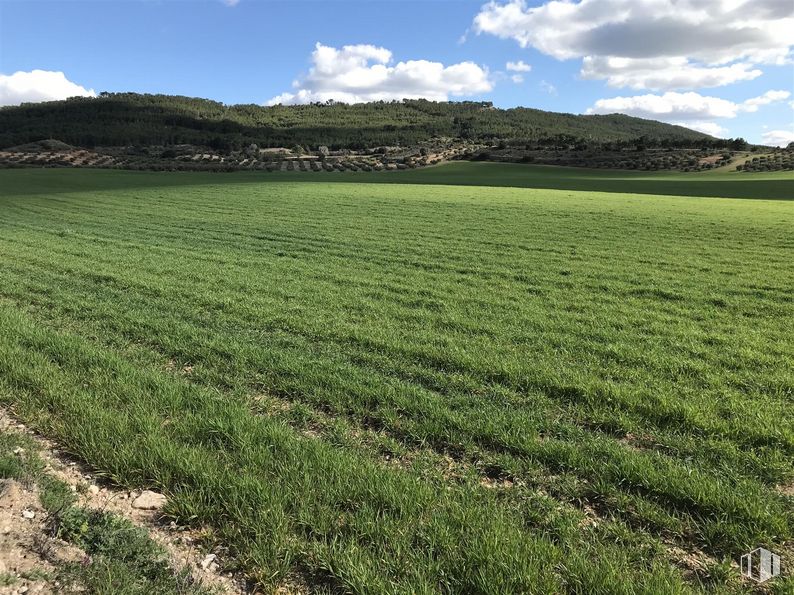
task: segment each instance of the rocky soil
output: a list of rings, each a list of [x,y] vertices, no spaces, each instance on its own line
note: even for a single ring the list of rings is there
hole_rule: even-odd
[[[164,523],[160,511],[166,502],[165,496],[151,491],[130,491],[101,483],[83,465],[60,452],[55,444],[34,434],[11,417],[6,410],[0,407],[0,433],[17,432],[32,436],[40,450],[39,455],[45,463],[45,473],[68,484],[77,496],[79,506],[111,512],[129,519],[133,524],[146,530],[151,538],[167,551],[173,569],[187,568],[197,583],[221,594],[253,593],[255,589],[242,578],[223,571],[223,551],[208,551],[201,542],[200,532]],[[71,562],[90,563],[90,558],[83,551],[52,536],[47,524],[47,512],[40,506],[37,486],[32,482],[5,479],[0,481],[0,578],[0,595],[36,593],[60,593],[62,585],[52,578],[58,565]],[[14,452],[21,457],[25,452]]]

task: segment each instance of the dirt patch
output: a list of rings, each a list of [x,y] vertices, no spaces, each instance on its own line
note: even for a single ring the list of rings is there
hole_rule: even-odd
[[[708,576],[708,569],[717,563],[716,559],[695,548],[687,550],[677,546],[670,546],[667,551],[670,556],[684,572],[686,576],[692,580],[698,577],[703,577]]]
[[[714,164],[721,160],[721,155],[709,155],[711,156],[704,157],[699,159],[698,162],[700,164]]]
[[[46,525],[46,513],[39,504],[38,489],[34,486],[28,486],[16,480],[0,480],[0,574],[8,584],[0,583],[0,594],[32,593],[58,593],[60,585],[56,582],[50,582],[50,578],[58,565],[73,562],[79,562],[87,558],[83,551],[58,539],[49,537]]]
[[[794,482],[790,483],[777,486],[777,491],[784,496],[794,498]]]
[[[221,551],[212,552],[201,546],[201,532],[180,527],[173,523],[166,524],[157,508],[139,508],[132,505],[144,492],[126,490],[100,483],[83,465],[60,452],[52,442],[34,434],[11,418],[4,409],[0,407],[0,432],[15,432],[27,434],[33,438],[40,450],[38,454],[45,464],[46,473],[68,484],[77,495],[77,504],[86,508],[110,512],[126,518],[135,525],[146,530],[151,538],[167,552],[170,564],[174,569],[188,569],[196,583],[222,594],[254,593],[256,589],[242,577],[222,571],[224,561]],[[15,480],[3,480],[0,484],[0,578],[5,573],[14,577],[13,584],[4,586],[0,582],[0,595],[18,593],[23,587],[28,586],[26,593],[58,593],[59,586],[48,581],[47,577],[59,563],[81,561],[86,555],[78,549],[48,535],[45,512],[40,505],[37,488]],[[42,577],[34,580],[24,577]]]

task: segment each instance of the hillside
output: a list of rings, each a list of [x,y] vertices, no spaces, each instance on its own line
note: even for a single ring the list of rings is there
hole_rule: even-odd
[[[167,95],[103,94],[96,98],[81,98],[0,108],[0,149],[49,138],[54,138],[80,147],[109,146],[195,144],[222,150],[239,149],[251,143],[264,147],[302,146],[358,149],[387,145],[409,145],[440,137],[450,137],[487,142],[496,139],[518,139],[535,140],[564,137],[597,142],[627,141],[641,137],[682,144],[711,139],[707,135],[681,127],[622,115],[571,115],[525,108],[497,109],[487,103],[473,102],[441,103],[419,100],[348,105],[344,104],[318,104],[295,106],[226,105],[210,100]]]

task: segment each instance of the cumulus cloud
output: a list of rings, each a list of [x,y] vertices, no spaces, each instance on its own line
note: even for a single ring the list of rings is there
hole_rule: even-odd
[[[774,130],[763,133],[762,138],[762,143],[765,145],[781,147],[785,147],[790,143],[794,142],[794,131],[790,130]]]
[[[763,95],[749,99],[739,103],[712,96],[704,96],[694,92],[681,93],[675,92],[668,92],[662,95],[649,94],[629,97],[618,97],[597,100],[593,108],[588,109],[586,113],[621,113],[651,119],[703,121],[722,118],[734,118],[741,112],[756,112],[759,106],[787,99],[791,94],[787,91],[768,91]]]
[[[706,67],[694,64],[684,57],[643,58],[638,59],[604,56],[585,56],[582,63],[581,76],[586,79],[605,80],[610,86],[652,90],[669,89],[682,89],[725,86],[736,82],[754,79],[762,75],[762,71],[747,63],[739,63],[718,67]]]
[[[669,123],[678,125],[716,137],[724,138],[728,136],[728,129],[715,122],[699,121],[673,121]]]
[[[27,102],[35,102],[60,100],[76,96],[94,97],[97,93],[92,89],[87,89],[67,79],[63,72],[35,70],[29,72],[19,71],[9,75],[0,75],[0,106],[17,105]]]
[[[506,70],[510,71],[519,72],[531,72],[531,65],[527,64],[524,61],[520,60],[516,62],[508,61],[506,64]]]
[[[524,77],[519,74],[515,74],[510,77],[513,83],[518,84],[523,83],[524,81]]]
[[[746,100],[742,105],[742,111],[756,112],[760,106],[778,102],[788,99],[791,94],[790,92],[781,90],[771,90],[760,96]]]
[[[681,93],[675,92],[668,92],[662,95],[649,94],[636,96],[599,99],[592,108],[588,109],[586,113],[597,114],[622,113],[634,116],[651,119],[703,121],[714,118],[735,118],[741,106],[733,102],[716,97],[704,96],[694,92]]]
[[[463,62],[447,66],[441,63],[424,60],[402,61],[392,65],[392,52],[385,48],[365,44],[344,46],[340,49],[317,43],[312,56],[312,65],[307,75],[294,83],[295,92],[285,92],[269,100],[268,105],[322,102],[330,100],[348,103],[424,98],[439,101],[445,101],[452,97],[468,96],[491,91],[493,86],[488,70],[472,62]]]
[[[792,94],[788,91],[772,90],[760,96],[748,99],[740,103],[712,96],[706,96],[693,92],[682,93],[676,92],[668,92],[661,95],[650,94],[635,96],[607,98],[596,101],[595,105],[587,110],[587,114],[603,114],[620,113],[643,118],[659,120],[682,125],[717,136],[728,131],[712,120],[734,118],[742,112],[756,112],[760,106],[785,100]]]
[[[612,86],[654,90],[666,90],[721,86],[761,75],[755,64],[782,64],[789,61],[794,40],[790,33],[794,28],[794,3],[786,0],[552,0],[536,7],[529,7],[525,0],[510,0],[506,2],[492,1],[482,7],[473,24],[473,31],[515,40],[521,47],[530,47],[561,60],[583,58],[582,75],[587,78],[604,79]]]

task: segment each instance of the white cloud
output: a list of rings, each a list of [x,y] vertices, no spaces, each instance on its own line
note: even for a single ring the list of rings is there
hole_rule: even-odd
[[[0,75],[0,106],[17,105],[27,102],[36,102],[58,100],[76,96],[83,96],[94,97],[97,93],[92,89],[87,89],[68,80],[63,72],[33,70],[29,72],[19,71],[9,75]]]
[[[506,70],[510,71],[519,72],[530,72],[532,68],[531,65],[527,64],[522,60],[516,62],[508,61],[506,64]]]
[[[794,142],[794,131],[786,130],[773,130],[762,134],[762,143],[765,145],[781,147],[785,147],[790,143]]]
[[[542,80],[539,84],[542,90],[543,90],[550,95],[556,96],[558,93],[557,88],[552,84],[544,80]]]
[[[516,84],[520,84],[524,82],[524,78],[521,74],[516,74],[511,76],[511,78],[512,82]]]
[[[686,57],[642,58],[638,59],[601,56],[585,56],[582,65],[581,76],[586,79],[606,80],[610,86],[652,90],[669,89],[685,89],[722,86],[745,80],[752,80],[762,75],[762,71],[747,63],[739,63],[718,67],[705,67],[691,63]]]
[[[724,138],[728,137],[729,130],[715,122],[701,121],[696,121],[678,122],[674,121],[669,123],[678,125],[716,137]]]
[[[789,98],[791,94],[790,92],[781,90],[772,90],[765,93],[764,95],[746,100],[742,105],[742,110],[749,112],[756,112],[759,106],[765,105],[785,100]]]
[[[593,108],[588,109],[587,113],[624,113],[635,116],[655,119],[704,120],[719,118],[734,118],[741,112],[756,112],[760,106],[787,99],[791,94],[787,91],[768,91],[763,95],[746,100],[740,103],[711,96],[704,96],[694,92],[681,93],[675,92],[668,92],[662,95],[649,94],[629,97],[618,97],[597,100]]]
[[[463,62],[447,66],[441,63],[424,60],[402,61],[392,65],[392,54],[388,49],[365,44],[345,46],[339,49],[317,43],[312,56],[312,66],[305,77],[293,83],[295,91],[281,94],[268,101],[268,105],[320,102],[331,100],[348,103],[423,98],[445,102],[450,96],[459,97],[492,91],[493,83],[486,69],[472,62]]]
[[[668,92],[662,95],[649,94],[629,97],[618,97],[597,100],[593,108],[588,109],[586,113],[597,114],[622,113],[638,117],[668,121],[679,120],[705,121],[714,118],[735,118],[740,108],[739,104],[721,98],[706,96],[693,92],[682,93],[674,92]]]
[[[657,90],[681,89],[719,86],[760,76],[756,64],[783,64],[790,61],[794,37],[794,2],[783,0],[553,0],[536,7],[529,7],[525,0],[509,0],[503,3],[492,1],[482,7],[473,24],[473,31],[516,41],[522,47],[530,47],[561,60],[583,58],[582,75],[587,78],[605,79],[612,86]]]
[[[587,114],[603,114],[620,113],[643,118],[658,120],[681,125],[717,136],[725,134],[727,130],[712,120],[736,118],[741,112],[756,112],[760,106],[784,100],[790,96],[790,92],[771,90],[760,96],[748,99],[740,103],[712,96],[704,96],[694,92],[681,93],[675,92],[668,92],[661,95],[650,94],[626,97],[617,97],[597,100],[595,105],[587,110]]]

